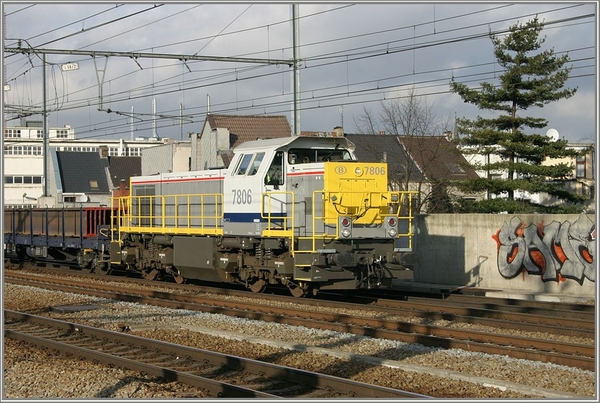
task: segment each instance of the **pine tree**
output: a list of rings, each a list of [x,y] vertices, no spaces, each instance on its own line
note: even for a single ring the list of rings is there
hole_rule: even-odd
[[[475,120],[457,119],[457,127],[461,143],[474,154],[498,156],[498,162],[487,162],[475,168],[495,172],[508,172],[508,179],[484,178],[463,182],[459,185],[466,191],[487,191],[493,194],[508,193],[507,205],[514,205],[515,191],[526,191],[532,193],[544,192],[563,200],[573,202],[583,201],[581,196],[563,190],[562,180],[572,173],[572,168],[563,163],[552,166],[540,165],[546,157],[558,158],[577,154],[572,150],[567,149],[567,140],[554,141],[547,136],[538,134],[526,134],[525,130],[543,129],[549,122],[543,118],[520,116],[519,112],[573,96],[577,89],[563,89],[571,69],[563,66],[570,60],[568,55],[556,56],[553,49],[539,51],[546,38],[539,38],[544,25],[536,17],[526,23],[513,25],[504,37],[490,33],[490,37],[494,46],[494,56],[504,71],[499,78],[499,85],[483,82],[480,89],[473,89],[452,79],[451,91],[459,94],[465,102],[475,104],[481,109],[499,112],[498,117],[486,118],[479,116]],[[498,208],[504,210],[497,199],[493,204]]]

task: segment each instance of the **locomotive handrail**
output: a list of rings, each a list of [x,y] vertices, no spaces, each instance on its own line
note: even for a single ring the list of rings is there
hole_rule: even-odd
[[[413,231],[413,220],[412,197],[417,193],[413,191],[335,191],[315,190],[312,196],[312,228],[305,234],[297,233],[295,214],[295,194],[290,191],[272,191],[261,193],[261,218],[266,220],[266,228],[261,232],[264,237],[288,237],[291,257],[298,253],[317,253],[317,240],[334,239],[340,238],[340,217],[347,216],[356,221],[364,217],[367,212],[372,210],[371,215],[364,218],[382,224],[387,217],[395,217],[400,221],[406,222],[406,232],[399,232],[394,238],[407,238],[407,249],[412,249]],[[117,232],[119,241],[121,232],[135,232],[181,234],[222,235],[223,203],[223,195],[219,193],[212,194],[194,194],[129,196],[117,198],[117,217],[111,223],[111,232]],[[287,211],[283,214],[272,210],[274,198],[284,196]],[[310,240],[310,248],[299,249],[296,245],[296,240]],[[179,206],[185,206],[185,212],[179,212]],[[207,208],[213,208],[212,214],[207,212]],[[351,202],[344,202],[344,197]]]
[[[336,239],[340,237],[339,218],[345,216],[352,216],[349,212],[353,211],[356,219],[364,216],[365,212],[358,211],[362,206],[342,206],[345,211],[341,211],[334,207],[336,200],[339,207],[341,201],[337,198],[340,192],[333,191],[315,190],[312,196],[312,230],[306,235],[296,235],[295,220],[295,204],[293,192],[285,191],[270,191],[262,194],[261,205],[261,218],[267,220],[267,228],[261,232],[263,236],[286,236],[290,238],[290,255],[293,256],[297,253],[317,253],[317,240]],[[404,233],[399,231],[395,238],[407,238],[407,249],[412,249],[413,231],[412,222],[413,218],[412,199],[418,192],[410,191],[363,191],[349,192],[345,191],[344,194],[360,196],[360,200],[369,201],[364,206],[365,210],[374,209],[380,210],[375,213],[377,222],[383,223],[387,217],[394,217],[407,223],[407,229]],[[286,202],[288,209],[286,214],[275,215],[271,210],[273,196],[290,195],[291,202]],[[295,239],[311,240],[311,249],[297,249]],[[322,215],[317,215],[318,206],[323,213]],[[273,221],[282,221],[281,225],[275,225]],[[335,208],[327,209],[327,203]],[[382,209],[387,209],[388,213],[381,213]],[[268,201],[267,207],[265,210],[265,201]]]
[[[167,195],[127,196],[118,199],[118,215],[117,220],[119,232],[130,232],[143,231],[149,233],[219,235],[223,235],[223,229],[219,225],[223,218],[223,196],[220,192],[212,194],[189,194]],[[179,210],[180,206],[186,206],[182,215]],[[206,211],[210,206],[214,209],[213,213]]]
[[[313,202],[312,209],[313,213],[312,234],[303,237],[299,235],[298,239],[310,239],[312,244],[312,250],[294,250],[298,253],[317,253],[317,240],[324,239],[335,239],[340,238],[340,233],[339,218],[346,215],[350,216],[347,211],[343,213],[336,208],[330,209],[326,209],[326,203],[330,203],[333,206],[337,196],[341,192],[317,190],[313,192]],[[386,214],[378,213],[378,221],[383,222],[386,217],[392,216],[407,222],[407,231],[403,233],[398,232],[396,238],[408,238],[408,249],[412,249],[412,241],[413,235],[412,222],[413,218],[412,207],[412,197],[418,192],[410,191],[392,191],[376,192],[378,191],[366,192],[360,191],[352,192],[344,191],[344,194],[369,195],[366,199],[371,201],[379,197],[379,201],[376,206],[371,203],[368,209],[379,209],[386,208],[395,210]],[[320,216],[316,214],[318,200],[322,205],[323,216]],[[402,215],[404,200],[407,198],[406,215]],[[318,225],[322,225],[325,231],[318,233],[316,230]],[[334,231],[327,233],[325,228],[332,228]],[[330,211],[335,211],[335,215],[327,215]],[[356,208],[356,206],[345,206],[349,209]],[[359,219],[365,214],[360,215]]]
[[[292,245],[294,244],[295,226],[294,208],[295,204],[294,193],[290,191],[270,191],[262,193],[261,200],[261,218],[267,220],[267,228],[261,232],[263,236],[277,236],[284,237],[286,236],[291,238],[290,243]],[[285,206],[291,206],[291,216],[287,210],[285,214],[277,214],[272,212],[272,200],[275,195],[279,196],[283,195],[286,196]],[[273,221],[282,221],[280,228],[277,228]],[[265,212],[265,200],[268,201],[267,205],[268,207]],[[290,203],[287,202],[287,196],[290,196]],[[293,245],[291,248],[293,256]]]

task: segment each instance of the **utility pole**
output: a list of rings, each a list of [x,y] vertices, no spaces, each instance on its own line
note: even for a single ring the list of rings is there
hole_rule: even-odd
[[[299,8],[299,4],[292,4],[292,19],[293,27],[292,31],[293,53],[293,113],[293,136],[299,136],[301,132],[300,125],[300,104],[299,106],[300,89],[299,52],[299,24],[298,20]]]
[[[43,195],[44,197],[48,196],[48,154],[49,150],[48,141],[47,113],[46,96],[46,56],[44,53],[42,56],[43,67],[42,65],[43,79],[43,110],[42,114],[43,118],[43,159],[44,169],[43,173],[44,181],[44,191]]]

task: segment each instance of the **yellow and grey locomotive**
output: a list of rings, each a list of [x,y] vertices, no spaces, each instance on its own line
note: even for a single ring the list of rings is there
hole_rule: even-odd
[[[396,270],[406,270],[413,263],[411,192],[388,190],[387,164],[355,161],[353,143],[342,137],[291,137],[251,141],[237,147],[229,168],[131,177],[130,196],[118,199],[118,219],[113,221],[115,236],[110,246],[111,265],[123,265],[152,279],[162,273],[172,274],[179,282],[187,279],[239,283],[256,292],[262,292],[268,284],[286,285],[295,297],[320,290],[370,288],[390,284]]]

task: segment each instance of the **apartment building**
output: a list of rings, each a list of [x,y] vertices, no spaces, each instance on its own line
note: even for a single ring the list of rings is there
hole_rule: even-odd
[[[48,194],[50,187],[50,171],[53,166],[51,159],[54,152],[72,152],[87,153],[92,152],[99,153],[101,147],[105,146],[107,156],[121,157],[130,156],[142,157],[142,150],[168,143],[172,139],[145,138],[139,137],[134,140],[114,139],[77,139],[75,130],[68,125],[48,128],[48,158],[44,158],[44,142],[43,125],[41,121],[28,121],[22,120],[20,126],[4,128],[3,144],[4,148],[3,171],[4,180],[3,193],[3,204],[7,206],[35,206],[39,205],[38,199],[44,196],[57,196]],[[47,169],[43,169],[45,160]],[[48,178],[46,182],[44,174]],[[47,204],[47,198],[43,205]]]

